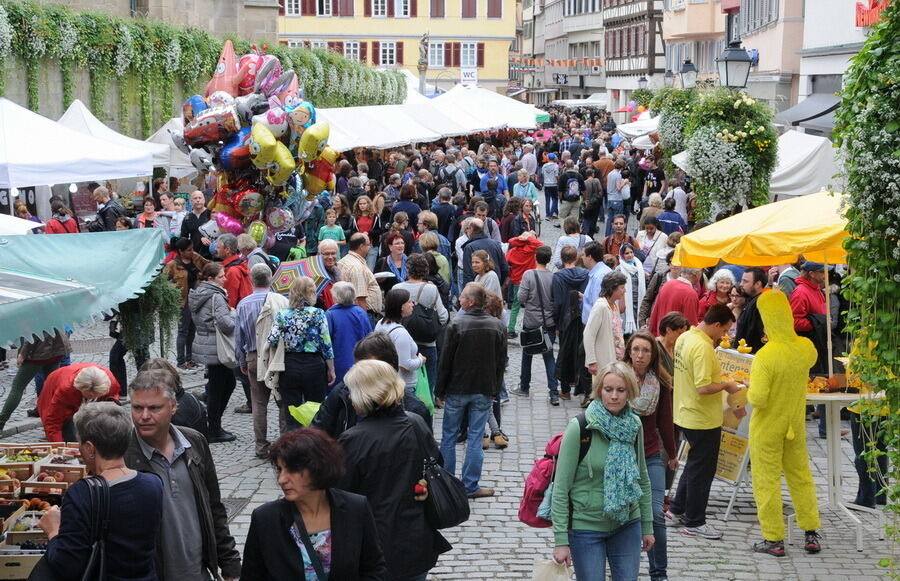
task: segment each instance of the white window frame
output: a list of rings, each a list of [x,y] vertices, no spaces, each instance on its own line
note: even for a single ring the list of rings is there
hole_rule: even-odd
[[[311,40],[310,43],[310,48],[313,49],[326,49],[328,48],[327,41],[321,40]]]
[[[301,16],[301,0],[285,0],[285,16]]]
[[[395,18],[410,18],[410,0],[386,0],[389,1],[393,1],[395,5],[395,9],[394,12]]]
[[[429,68],[445,68],[445,45],[444,41],[430,41],[428,48],[428,64]]]
[[[316,4],[317,16],[322,17],[332,17],[332,0],[316,0]]]
[[[343,56],[347,59],[353,61],[360,62],[360,41],[343,41]]]
[[[477,67],[477,42],[462,42],[460,48],[460,67],[465,68],[473,68]],[[468,56],[472,60],[469,62]]]
[[[394,41],[382,41],[379,46],[379,50],[380,64],[384,66],[395,66],[397,63],[397,43]]]
[[[387,17],[387,2],[392,0],[371,0],[372,18],[383,18]]]
[[[302,48],[303,46],[303,40],[289,39],[287,41],[287,46],[290,48]]]

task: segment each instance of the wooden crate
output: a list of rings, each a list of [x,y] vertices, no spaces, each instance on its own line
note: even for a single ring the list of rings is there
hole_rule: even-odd
[[[63,477],[61,481],[71,484],[85,477],[87,473],[85,464],[53,464],[49,462],[55,455],[51,455],[45,459],[35,463],[34,470],[35,475],[39,475],[42,471],[52,475],[55,473],[62,473]],[[72,456],[65,455],[67,458]]]
[[[8,501],[0,501],[0,527],[4,532],[25,510],[26,502],[18,500],[10,500]]]
[[[8,478],[0,479],[0,499],[17,499],[20,489],[20,482]]]
[[[25,519],[34,519],[35,526],[43,514],[41,511],[22,511],[14,521],[10,520],[5,539],[6,545],[18,545],[26,541],[49,542],[45,532],[38,528],[32,528],[27,531],[17,531],[13,530],[16,524]]]
[[[20,480],[25,480],[34,474],[34,462],[5,462],[0,459],[0,469],[7,471],[7,476],[12,479],[11,471],[17,475],[14,477]]]
[[[25,500],[33,496],[56,495],[63,496],[70,483],[66,482],[40,482],[36,480],[36,476],[32,476],[30,479],[22,482],[19,496]]]
[[[16,550],[5,550],[0,552],[0,580],[9,581],[26,581],[34,568],[43,555],[43,553],[38,551],[30,551],[24,552]]]

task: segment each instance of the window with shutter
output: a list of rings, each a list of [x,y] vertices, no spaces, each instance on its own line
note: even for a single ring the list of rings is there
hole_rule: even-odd
[[[461,44],[461,54],[460,67],[477,67],[477,43],[471,42],[465,42]]]
[[[384,42],[380,42],[380,64],[386,66],[391,66],[397,64],[397,43],[392,41],[388,41]]]
[[[340,0],[340,16],[345,17],[354,17],[354,0]]]
[[[469,19],[477,18],[477,11],[476,0],[462,0],[462,18]]]
[[[452,48],[451,52],[452,54],[452,63],[450,66],[456,67],[460,66],[461,43],[457,42],[452,43]]]
[[[359,46],[359,58],[360,62],[364,63],[368,63],[368,42],[361,42]]]
[[[396,43],[396,59],[395,61],[398,66],[404,64],[404,43],[401,41]]]
[[[445,0],[430,0],[430,14],[431,18],[445,18]]]
[[[410,6],[411,0],[387,0],[393,3],[394,10],[393,14],[389,15],[400,18],[406,18],[410,17]]]
[[[286,16],[300,16],[302,13],[300,0],[285,0],[284,5],[284,12]]]
[[[446,54],[445,52],[446,46],[444,42],[430,42],[428,48],[428,62],[429,68],[443,68],[445,65],[445,58]]]
[[[418,4],[417,0],[409,0],[409,13],[410,17],[417,17],[418,15],[418,8],[417,4]]]
[[[343,44],[343,51],[344,57],[349,60],[356,61],[360,61],[360,41],[345,41]]]
[[[387,6],[388,0],[370,0],[372,5],[372,16],[382,18],[387,16]]]
[[[314,0],[316,3],[316,16],[326,16],[330,17],[332,14],[333,2],[336,2],[338,0]]]
[[[488,18],[502,18],[502,0],[487,0],[488,6]]]
[[[373,65],[377,66],[381,64],[380,43],[379,41],[372,41],[372,51]]]
[[[485,57],[484,53],[485,49],[485,44],[482,42],[477,43],[477,47],[476,66],[480,68],[484,67]]]

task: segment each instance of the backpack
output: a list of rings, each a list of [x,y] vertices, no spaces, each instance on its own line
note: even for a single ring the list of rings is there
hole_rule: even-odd
[[[458,167],[454,167],[452,172],[448,173],[449,166],[446,166],[439,171],[440,179],[439,185],[447,186],[454,194],[461,192],[457,178],[457,174],[462,171]]]
[[[553,525],[549,519],[538,516],[538,509],[544,501],[548,490],[552,494],[552,484],[555,474],[556,464],[564,432],[560,432],[551,438],[545,448],[545,455],[537,460],[526,478],[518,513],[519,520],[529,526],[539,528],[547,528]],[[580,430],[580,445],[578,459],[578,464],[582,461],[588,452],[591,442],[591,435],[587,430],[585,413],[576,415]]]
[[[428,343],[436,341],[441,329],[440,320],[436,309],[432,307],[427,307],[421,303],[419,299],[424,289],[429,283],[426,282],[420,286],[419,290],[415,298],[415,304],[411,315],[403,320],[403,325],[417,344]],[[441,299],[438,292],[438,300]]]
[[[267,254],[261,250],[256,254],[261,257],[272,273],[274,275],[277,270],[278,266],[276,262],[278,259]]]
[[[577,202],[581,196],[578,179],[574,177],[569,177],[566,182],[565,188],[563,192],[563,200],[570,202]]]

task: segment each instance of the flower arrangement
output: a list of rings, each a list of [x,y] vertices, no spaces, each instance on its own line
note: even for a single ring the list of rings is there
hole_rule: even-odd
[[[888,511],[894,516],[887,530],[895,544],[900,538],[897,517],[900,511],[896,501],[900,496],[900,351],[900,232],[900,186],[896,178],[900,173],[900,95],[900,53],[897,41],[900,36],[900,3],[892,2],[884,10],[881,21],[873,26],[863,48],[854,58],[846,74],[841,103],[836,114],[835,137],[843,158],[848,202],[846,214],[850,236],[846,241],[849,272],[842,284],[844,295],[851,305],[847,313],[848,332],[857,338],[854,350],[858,356],[851,358],[851,370],[865,384],[884,391],[886,412],[882,417],[880,406],[860,411],[860,420],[866,434],[873,436],[880,430],[886,444],[887,453],[876,450],[873,437],[865,437],[866,458],[872,472],[879,473],[876,457],[888,454],[889,474],[877,474],[887,483]],[[895,556],[881,559],[891,578],[900,579],[900,565]]]
[[[698,204],[697,210],[704,216],[713,216],[722,211],[728,211],[747,202],[751,191],[752,181],[752,168],[741,153],[740,149],[734,140],[726,139],[722,132],[710,127],[700,127],[687,141],[688,161],[687,173],[695,178],[694,188],[697,194]]]
[[[181,99],[197,91],[201,80],[212,73],[224,41],[198,29],[172,26],[152,20],[119,18],[105,13],[75,12],[65,6],[26,0],[0,0],[0,65],[13,56],[24,64],[29,109],[39,110],[39,70],[53,60],[62,72],[62,100],[66,107],[73,99],[76,67],[90,71],[90,107],[101,121],[109,109],[105,99],[112,80],[120,85],[120,113],[129,111],[129,103],[137,102],[142,133],[147,137],[155,126],[173,115]],[[309,99],[324,107],[330,106],[399,103],[405,98],[406,85],[395,71],[376,71],[362,63],[352,62],[333,52],[276,46],[268,51],[280,59],[284,68],[294,70]],[[252,45],[248,40],[232,38],[237,54],[249,53]],[[0,66],[0,96],[3,92],[5,67]],[[176,89],[179,85],[184,93],[176,100]],[[134,87],[138,94],[128,93]]]

